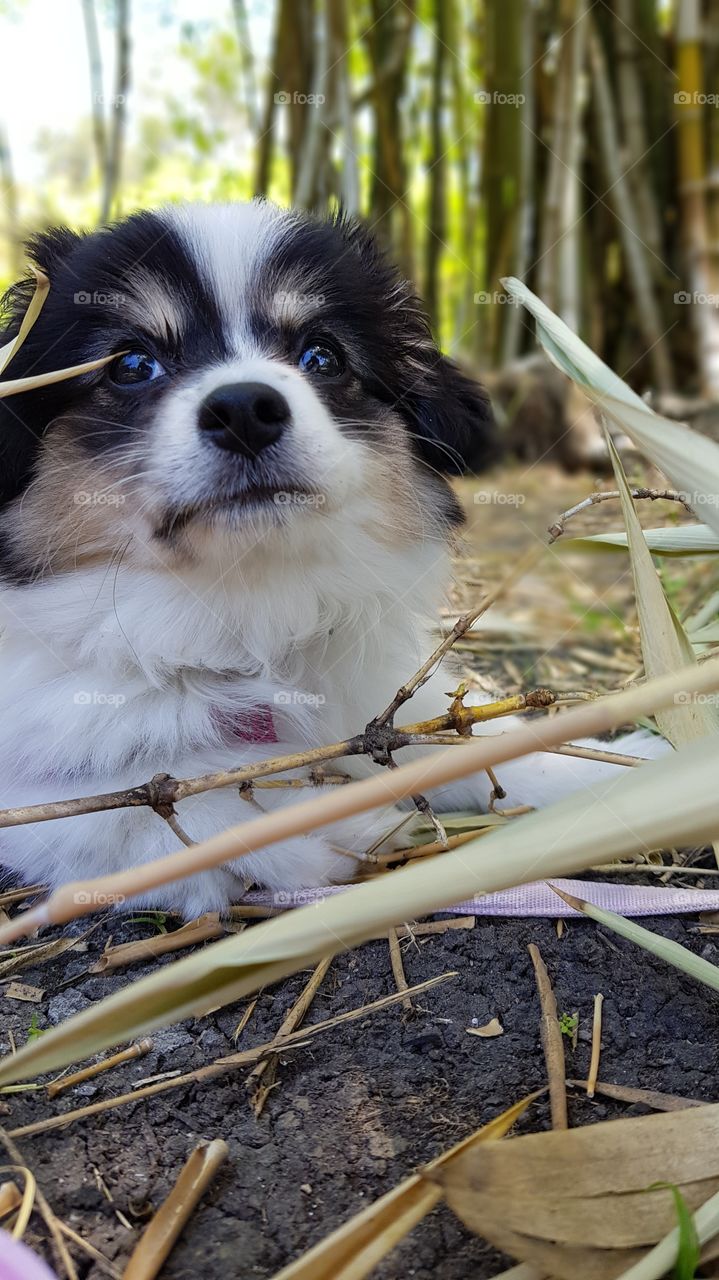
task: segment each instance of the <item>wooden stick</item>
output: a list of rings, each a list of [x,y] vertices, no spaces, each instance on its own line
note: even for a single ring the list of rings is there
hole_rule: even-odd
[[[541,1008],[541,1037],[547,1070],[549,1087],[552,1124],[553,1129],[568,1129],[568,1121],[564,1050],[561,1031],[559,1025],[556,1000],[545,964],[536,945],[531,943],[528,949],[534,967]]]
[[[574,737],[601,733],[672,703],[678,687],[686,696],[719,688],[719,660],[709,661],[572,709],[560,716],[525,723],[513,730],[471,741],[459,752],[444,751],[343,787],[333,788],[328,793],[228,829],[189,850],[185,849],[116,874],[63,885],[48,900],[0,928],[0,946],[7,944],[45,924],[61,924],[115,901],[124,902],[133,895],[150,892],[173,880],[180,879],[298,834],[304,834],[349,816],[410,797],[425,789],[438,787],[496,764],[555,746]]]
[[[317,1035],[335,1027],[379,1011],[400,1001],[403,993],[395,992],[363,1006],[342,1013],[287,1035],[280,1044],[278,1038],[259,1046],[224,1057],[208,1065],[168,1080],[164,1080],[116,1097],[104,1100],[11,1130],[5,1137],[16,1138],[63,1127],[78,1120],[187,1084],[207,1081],[232,1070],[252,1065],[267,1054],[307,1044]],[[408,988],[410,994],[418,994],[456,975],[456,971],[449,971]]]
[[[155,1280],[194,1209],[229,1153],[229,1149],[224,1140],[216,1139],[208,1143],[203,1141],[197,1146],[184,1166],[172,1190],[145,1230],[134,1250],[125,1269],[123,1280]]]
[[[587,1097],[593,1098],[598,1077],[601,1048],[603,993],[597,993],[594,998],[594,1003],[591,1056],[589,1073],[587,1083]]]
[[[145,1038],[137,1043],[79,1071],[47,1084],[47,1096],[52,1098],[72,1087],[93,1078],[102,1073],[128,1061],[143,1057],[153,1049],[153,1041],[149,1038]]]
[[[567,522],[582,511],[592,506],[606,501],[619,499],[621,495],[618,490],[594,492],[585,499],[560,515],[554,523],[548,529],[550,536],[550,545],[563,535]],[[686,496],[673,490],[660,490],[640,487],[631,489],[631,496],[635,499],[666,500],[680,503],[691,515],[691,508],[686,500]]]

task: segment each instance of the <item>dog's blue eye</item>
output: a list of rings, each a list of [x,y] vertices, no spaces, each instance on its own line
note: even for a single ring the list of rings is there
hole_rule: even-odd
[[[121,386],[135,385],[152,381],[164,375],[165,371],[162,365],[153,357],[142,351],[131,351],[119,357],[109,367],[110,376],[113,382]]]
[[[299,366],[302,371],[326,377],[337,377],[343,372],[344,364],[339,351],[325,342],[318,342],[307,346],[302,352],[299,359]]]

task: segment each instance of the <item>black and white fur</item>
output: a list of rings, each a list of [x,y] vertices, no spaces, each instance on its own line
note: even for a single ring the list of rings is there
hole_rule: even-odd
[[[0,806],[15,806],[128,787],[162,771],[184,778],[342,738],[362,728],[433,648],[430,629],[449,579],[449,545],[461,513],[443,474],[481,468],[495,448],[491,414],[484,393],[438,352],[416,298],[360,227],[255,203],[243,205],[167,207],[84,237],[62,229],[36,237],[30,255],[52,280],[49,301],[3,377],[19,378],[122,352],[113,365],[0,401],[0,664]],[[0,863],[32,881],[57,883],[127,867],[176,848],[178,839],[155,812],[137,807],[0,831]],[[358,867],[341,849],[364,850],[398,820],[386,812],[354,819],[168,887],[152,902],[190,915],[227,906],[251,880],[282,891],[347,879]],[[287,405],[280,435],[255,455],[221,446],[201,415],[219,389],[258,384]],[[542,755],[501,767],[509,803],[545,803],[614,771],[610,765]],[[255,814],[234,787],[180,802],[178,822],[197,841]],[[410,720],[440,713],[453,678],[443,669],[412,700]],[[434,799],[446,809],[486,804],[490,783],[484,775]],[[3,343],[15,335],[34,286],[30,278],[10,290]],[[277,743],[238,740],[231,726],[252,723],[270,707]],[[152,378],[118,386],[118,374],[140,352]],[[257,791],[263,809],[288,802],[297,792]],[[341,770],[360,777],[374,767],[360,759],[338,762]]]

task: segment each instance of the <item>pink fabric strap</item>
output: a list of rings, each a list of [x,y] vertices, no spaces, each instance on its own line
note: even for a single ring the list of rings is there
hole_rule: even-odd
[[[622,885],[609,882],[591,882],[569,879],[553,878],[552,883],[569,894],[590,901],[600,907],[625,916],[667,915],[719,911],[719,890],[702,890],[665,887]],[[545,882],[535,882],[469,899],[448,908],[438,908],[434,914],[471,914],[490,917],[576,917],[577,913],[557,896]],[[254,891],[245,898],[248,903],[285,909],[307,905],[349,890],[346,886],[282,892]]]

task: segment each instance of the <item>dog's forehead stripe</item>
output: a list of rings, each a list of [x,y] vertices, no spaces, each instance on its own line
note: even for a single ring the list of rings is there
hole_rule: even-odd
[[[292,224],[292,215],[262,201],[245,204],[170,206],[162,214],[192,260],[206,290],[211,290],[220,315],[225,339],[231,348],[250,339],[250,319],[254,304],[262,290],[263,266],[271,257],[283,234],[287,234]]]

